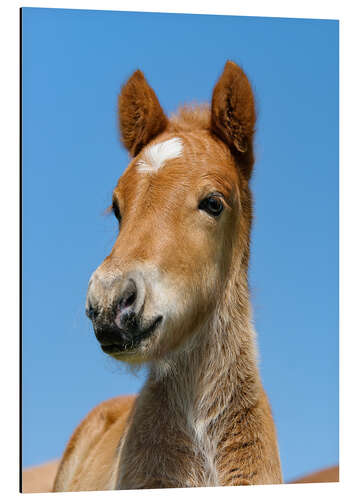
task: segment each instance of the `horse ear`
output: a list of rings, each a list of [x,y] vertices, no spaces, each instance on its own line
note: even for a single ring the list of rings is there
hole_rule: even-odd
[[[247,77],[243,71],[238,65],[231,61],[227,61],[223,72],[214,89],[212,97],[211,114],[211,130],[215,134],[227,144],[230,148],[245,176],[249,180],[251,174],[254,161],[253,152],[253,137],[256,118],[255,113],[254,97],[252,89]]]
[[[168,122],[154,91],[148,84],[142,72],[137,69],[122,88],[118,101],[119,127],[123,144],[132,156],[136,156],[147,143],[165,129]]]

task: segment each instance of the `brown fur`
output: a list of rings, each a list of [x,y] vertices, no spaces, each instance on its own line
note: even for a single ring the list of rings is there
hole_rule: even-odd
[[[31,493],[52,492],[54,481],[56,476],[59,464],[59,460],[54,460],[44,464],[24,469],[22,475],[22,493]],[[339,466],[334,466],[332,467],[326,468],[299,478],[295,479],[289,482],[293,484],[300,483],[316,483],[339,482]]]
[[[142,72],[137,70],[123,88],[118,100],[118,104],[120,120],[119,122],[122,139],[124,145],[133,156],[137,155],[144,146],[154,137],[165,129],[167,125],[167,120],[153,90],[147,83]]]
[[[136,396],[127,396],[110,399],[100,404],[92,410],[75,430],[67,446],[59,466],[54,485],[54,491],[106,490],[114,474],[113,467],[117,447]]]
[[[237,157],[244,175],[249,179],[251,175],[254,160],[253,155],[253,147],[252,142],[256,118],[254,102],[254,96],[249,82],[242,69],[238,67],[233,62],[227,61],[223,75],[214,88],[212,100],[212,108],[211,123],[212,131],[218,135],[231,149],[233,155]]]
[[[249,184],[253,163],[253,138],[255,122],[254,98],[247,77],[235,63],[228,62],[214,90],[211,107],[185,108],[167,122],[156,96],[140,72],[136,72],[123,88],[119,101],[120,125],[123,143],[134,157],[112,195],[123,215],[121,230],[111,253],[97,270],[89,288],[104,312],[110,309],[117,285],[125,274],[139,266],[154,290],[145,303],[145,311],[163,302],[168,310],[163,327],[133,350],[114,354],[117,359],[133,363],[147,363],[149,367],[148,379],[131,410],[118,406],[112,417],[108,417],[106,406],[86,419],[73,436],[66,450],[55,485],[55,491],[73,491],[95,489],[128,489],[281,483],[282,479],[275,429],[268,401],[261,383],[256,360],[255,335],[252,323],[247,279],[252,211],[252,200]],[[139,173],[138,164],[149,146],[177,137],[184,143],[183,154],[153,175]],[[217,189],[223,195],[225,208],[218,221],[197,209],[198,200]]]

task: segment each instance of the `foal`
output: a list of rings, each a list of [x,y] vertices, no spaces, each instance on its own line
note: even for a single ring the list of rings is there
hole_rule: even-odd
[[[241,68],[229,60],[214,90],[210,107],[184,108],[168,121],[155,94],[140,71],[136,71],[124,86],[119,97],[119,120],[122,142],[133,158],[114,190],[112,208],[121,229],[111,253],[93,274],[89,283],[86,308],[103,351],[119,360],[134,364],[146,363],[149,367],[149,376],[138,398],[116,398],[95,408],[76,430],[67,447],[55,483],[55,491],[157,488],[282,483],[282,477],[276,435],[269,405],[258,372],[247,279],[252,208],[252,200],[249,185],[253,164],[253,138],[255,123],[254,97],[248,80]]]

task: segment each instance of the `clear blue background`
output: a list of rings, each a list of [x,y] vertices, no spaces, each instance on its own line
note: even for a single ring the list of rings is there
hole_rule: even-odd
[[[137,392],[143,383],[145,373],[135,377],[102,353],[83,311],[88,277],[110,250],[115,240],[116,224],[112,217],[101,215],[110,203],[112,189],[128,162],[127,154],[119,144],[116,123],[116,98],[121,85],[137,67],[143,70],[168,114],[185,102],[210,100],[212,88],[228,58],[242,65],[254,85],[259,116],[256,139],[256,168],[252,186],[255,198],[255,212],[250,279],[260,351],[262,379],[270,398],[277,427],[284,476],[286,480],[338,462],[338,21],[331,21],[214,16],[152,14],[27,8],[23,10],[23,464],[27,467],[60,456],[74,427],[94,405],[114,395]]]

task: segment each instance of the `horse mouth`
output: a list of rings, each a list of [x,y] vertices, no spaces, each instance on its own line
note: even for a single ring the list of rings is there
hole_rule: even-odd
[[[102,344],[101,342],[101,347],[104,352],[109,355],[114,355],[128,352],[135,350],[143,340],[151,336],[161,323],[163,318],[162,316],[157,316],[149,326],[143,329],[137,329],[136,331],[129,334],[125,332],[123,332],[122,338],[117,342],[110,344]]]

